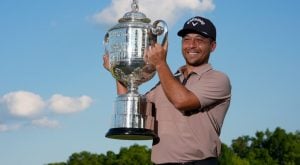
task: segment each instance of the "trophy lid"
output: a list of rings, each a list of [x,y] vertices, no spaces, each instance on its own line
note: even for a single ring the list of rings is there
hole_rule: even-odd
[[[145,23],[149,23],[152,21],[148,18],[147,18],[145,14],[141,12],[139,12],[139,8],[137,2],[137,0],[133,0],[132,4],[131,5],[132,11],[125,13],[125,15],[120,19],[119,20],[120,23],[132,21],[134,22],[136,21],[140,21]]]

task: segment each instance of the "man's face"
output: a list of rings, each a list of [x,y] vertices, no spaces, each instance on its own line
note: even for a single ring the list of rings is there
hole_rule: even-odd
[[[216,46],[216,42],[209,38],[206,38],[200,35],[201,34],[191,33],[187,33],[182,39],[182,53],[186,61],[187,65],[194,66],[198,66],[208,62],[209,56],[212,51],[214,51],[214,50]]]

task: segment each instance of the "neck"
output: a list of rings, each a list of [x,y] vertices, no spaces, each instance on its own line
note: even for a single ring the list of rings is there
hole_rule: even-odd
[[[195,67],[190,65],[184,65],[186,66],[181,69],[183,70],[181,70],[184,76],[185,77],[186,77],[193,72],[193,71]]]

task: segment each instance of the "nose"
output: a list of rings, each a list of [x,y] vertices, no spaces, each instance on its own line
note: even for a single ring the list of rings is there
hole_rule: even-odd
[[[192,38],[189,43],[189,45],[188,43],[189,47],[193,48],[196,47],[197,47],[197,41],[196,40]]]

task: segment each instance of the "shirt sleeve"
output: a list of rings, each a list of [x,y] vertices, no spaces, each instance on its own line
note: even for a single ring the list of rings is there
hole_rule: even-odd
[[[201,106],[201,109],[211,105],[221,100],[225,100],[231,97],[231,86],[229,78],[224,73],[212,70],[208,72],[207,72],[201,76],[197,83],[189,87],[189,90],[193,92],[198,98],[200,102]]]

